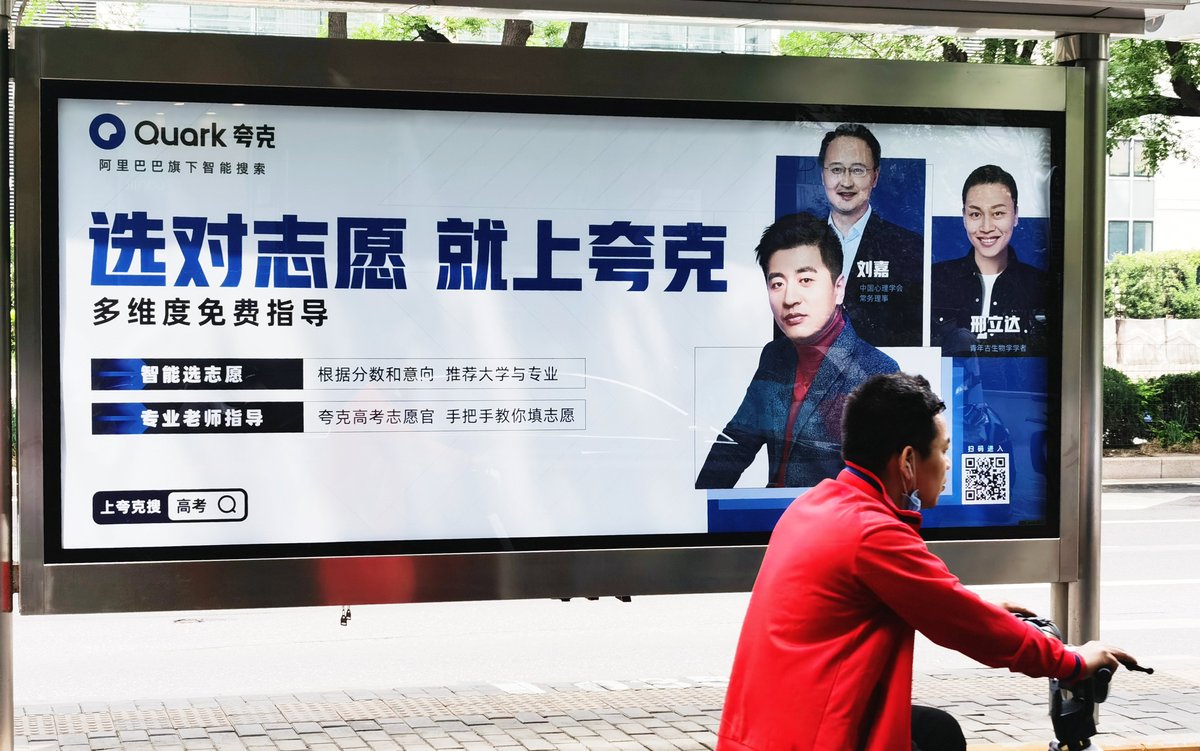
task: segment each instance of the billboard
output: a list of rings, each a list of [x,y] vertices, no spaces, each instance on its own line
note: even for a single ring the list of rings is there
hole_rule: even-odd
[[[925,534],[934,541],[1057,538],[1062,388],[1064,112],[903,107],[797,101],[742,102],[596,96],[582,85],[572,96],[296,87],[40,79],[41,187],[42,553],[45,565],[445,556],[591,551],[692,550],[762,545],[780,512],[799,492],[840,470],[840,404],[871,373],[901,370],[925,374],[948,406],[953,470],[938,507],[926,512]],[[843,258],[814,263],[789,300],[754,251],[766,227],[781,220],[835,228]],[[984,164],[1000,169],[964,187]]]

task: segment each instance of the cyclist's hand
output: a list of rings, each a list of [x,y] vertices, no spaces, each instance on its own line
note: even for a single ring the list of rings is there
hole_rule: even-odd
[[[1121,665],[1138,665],[1136,658],[1119,648],[1096,641],[1090,641],[1073,649],[1084,660],[1084,667],[1082,677],[1089,677],[1102,667],[1107,667],[1115,671]]]
[[[1037,617],[1037,613],[1028,608],[1015,602],[1005,600],[994,603],[1000,607],[1009,612],[1016,615],[1031,617]]]

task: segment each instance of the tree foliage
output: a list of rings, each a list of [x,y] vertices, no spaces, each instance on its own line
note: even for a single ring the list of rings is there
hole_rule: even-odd
[[[1167,157],[1188,158],[1190,154],[1175,118],[1200,116],[1200,45],[1161,40],[1127,39],[1114,41],[1111,47],[1108,118],[1110,150],[1115,141],[1124,138],[1139,137],[1144,139],[1144,160],[1152,174]]]
[[[1200,251],[1173,251],[1157,253],[1138,253],[1118,256],[1106,264],[1104,279],[1104,308],[1106,317],[1118,316],[1127,318],[1148,319],[1169,317],[1178,318],[1200,318],[1200,287],[1197,283],[1197,276],[1200,265]]]
[[[939,60],[941,52],[940,46],[935,39],[909,35],[899,36],[877,34],[830,32],[803,32],[797,31],[788,34],[780,40],[779,50],[781,54],[787,56],[908,60]]]
[[[350,38],[361,39],[398,41],[457,41],[461,38],[479,38],[489,31],[499,31],[502,22],[488,19],[449,17],[434,18],[429,16],[409,14],[387,14],[381,24],[362,24],[350,34]]]
[[[1049,43],[1034,40],[1000,39],[966,40],[948,36],[928,37],[913,35],[896,35],[842,32],[810,32],[796,31],[781,38],[779,51],[782,55],[816,57],[865,58],[899,60],[1017,64],[1043,64],[1052,62],[1053,55]]]

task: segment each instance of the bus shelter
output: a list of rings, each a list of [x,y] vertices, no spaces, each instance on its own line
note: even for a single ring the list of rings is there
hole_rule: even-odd
[[[18,30],[15,48],[18,566],[12,566],[12,511],[3,488],[0,647],[10,656],[13,589],[29,614],[734,591],[749,588],[774,519],[838,455],[839,427],[817,415],[803,445],[812,470],[781,480],[769,476],[770,451],[730,461],[728,432],[747,404],[774,337],[752,248],[764,226],[783,214],[828,212],[817,157],[823,135],[844,122],[867,127],[884,146],[871,206],[913,242],[910,268],[899,259],[858,262],[847,312],[905,322],[887,329],[863,323],[862,339],[896,367],[926,375],[946,401],[954,438],[951,483],[924,528],[931,547],[968,583],[1050,582],[1072,641],[1098,631],[1101,297],[1107,35],[1141,33],[1148,14],[1180,9],[1185,3],[886,2],[874,7],[683,0],[636,6],[643,16],[742,18],[745,22],[910,25],[1055,33],[1059,66],[1044,68],[529,49],[64,30]],[[957,321],[931,274],[962,252],[962,177],[984,162],[1002,164],[1020,186],[1020,223],[1013,240],[1042,281],[1029,310],[1011,316]],[[612,13],[612,4],[560,1],[495,12]],[[11,674],[0,679],[0,727],[12,745]]]

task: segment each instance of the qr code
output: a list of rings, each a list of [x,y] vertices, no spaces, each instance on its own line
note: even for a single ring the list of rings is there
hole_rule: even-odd
[[[1010,502],[1010,471],[1009,454],[1004,453],[963,454],[962,461],[963,493],[963,504],[1006,504]]]

